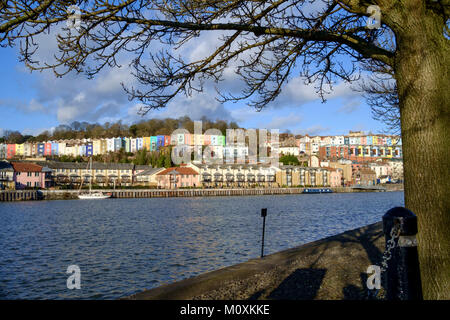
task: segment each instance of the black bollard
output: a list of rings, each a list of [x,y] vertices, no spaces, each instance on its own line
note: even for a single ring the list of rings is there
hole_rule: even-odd
[[[261,256],[262,259],[264,255],[264,244],[265,226],[265,221],[267,214],[267,208],[263,208],[262,210],[261,208],[261,217],[263,217],[263,222],[262,239]]]
[[[387,262],[387,269],[384,275],[384,282],[387,300],[423,300],[418,256],[416,235],[418,230],[417,227],[417,218],[415,214],[406,208],[400,207],[395,207],[386,212],[383,218],[383,229],[386,241],[386,248],[388,248],[389,241],[391,238],[391,232],[393,228],[400,231],[399,237],[394,240],[395,245],[392,249],[391,253],[391,257]]]

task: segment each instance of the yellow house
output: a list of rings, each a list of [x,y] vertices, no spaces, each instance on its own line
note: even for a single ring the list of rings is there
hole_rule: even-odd
[[[385,155],[389,158],[392,158],[393,156],[393,149],[392,147],[388,147],[387,150],[387,155]]]
[[[358,156],[362,157],[363,155],[363,147],[362,146],[358,146]]]
[[[101,154],[101,140],[99,139],[94,139],[93,142],[93,155],[97,155]]]
[[[151,137],[143,137],[143,148],[149,150],[150,150],[151,144]]]
[[[18,155],[24,155],[24,145],[22,144],[16,144],[15,149],[16,147],[15,151],[16,149],[15,154]]]

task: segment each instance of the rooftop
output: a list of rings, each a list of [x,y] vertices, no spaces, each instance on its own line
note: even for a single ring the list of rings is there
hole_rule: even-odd
[[[177,173],[183,175],[198,175],[198,172],[197,172],[193,169],[189,167],[170,167],[172,168],[168,168],[161,172],[156,175],[166,175],[172,173],[176,174]]]
[[[42,167],[36,164],[23,162],[12,162],[11,164],[13,167],[15,172],[40,172],[42,171]]]

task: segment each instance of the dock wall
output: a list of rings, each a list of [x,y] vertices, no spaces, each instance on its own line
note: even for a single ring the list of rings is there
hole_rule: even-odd
[[[177,197],[197,197],[220,196],[237,196],[278,195],[301,194],[305,188],[268,188],[240,189],[178,189],[174,190],[152,189],[143,189],[99,190],[103,192],[112,194],[114,198],[154,198]],[[77,199],[78,190],[13,190],[9,191],[0,191],[0,201],[15,201],[38,200],[60,200]],[[330,189],[334,192],[338,193],[359,192],[369,192],[377,190],[360,190],[349,187],[335,187]],[[386,189],[389,191],[403,190],[403,185],[398,185]]]

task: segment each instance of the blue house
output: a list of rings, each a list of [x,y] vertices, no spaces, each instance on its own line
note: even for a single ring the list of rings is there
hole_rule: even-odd
[[[86,146],[86,150],[85,155],[88,156],[92,156],[93,154],[93,144],[87,144]]]
[[[51,154],[53,155],[57,155],[59,154],[58,149],[59,151],[59,144],[55,142],[52,142],[51,145]]]
[[[45,151],[45,144],[43,143],[38,143],[37,146],[37,154],[40,155],[44,155]]]
[[[158,135],[157,138],[157,147],[158,149],[164,146],[164,136],[162,135]]]

